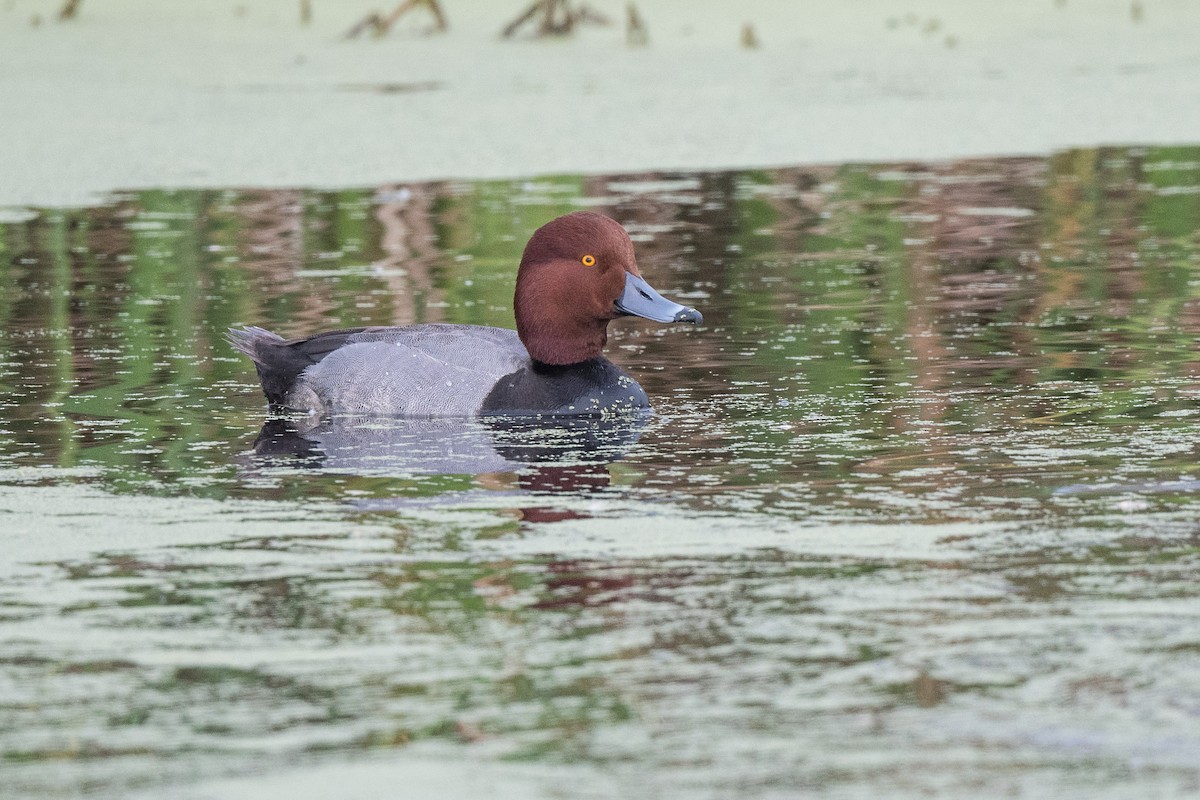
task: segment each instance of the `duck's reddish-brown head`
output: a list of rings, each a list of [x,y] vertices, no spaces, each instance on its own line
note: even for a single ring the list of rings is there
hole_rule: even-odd
[[[599,357],[607,340],[607,324],[617,316],[634,315],[662,322],[703,322],[699,312],[663,298],[640,276],[630,238],[620,224],[602,214],[583,211],[558,217],[535,231],[525,249],[517,276],[514,306],[518,334],[533,360],[552,365],[572,364]]]

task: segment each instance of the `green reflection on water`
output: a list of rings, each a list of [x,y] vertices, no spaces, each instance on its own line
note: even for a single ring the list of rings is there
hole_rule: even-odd
[[[643,374],[659,396],[689,382],[717,390],[741,385],[791,409],[770,414],[794,421],[799,410],[854,409],[845,425],[858,426],[866,413],[878,437],[937,419],[969,428],[1004,418],[1043,419],[1047,409],[1086,388],[1087,405],[1066,412],[1116,420],[1138,413],[1191,410],[1196,294],[1196,168],[1193,148],[1073,151],[1052,157],[895,168],[856,166],[700,175],[682,189],[573,177],[325,192],[139,192],[101,209],[44,213],[28,222],[4,225],[4,378],[11,395],[6,417],[18,430],[0,449],[13,464],[101,464],[140,486],[214,466],[193,452],[203,442],[223,451],[256,408],[248,370],[219,338],[231,323],[259,323],[291,335],[321,327],[432,321],[511,325],[511,282],[524,240],[543,220],[584,205],[612,212],[637,231],[645,270],[669,291],[699,290],[712,330],[665,333],[623,323],[614,329],[615,356]],[[764,432],[762,447],[779,447],[788,437]],[[940,405],[930,394],[953,395]]]

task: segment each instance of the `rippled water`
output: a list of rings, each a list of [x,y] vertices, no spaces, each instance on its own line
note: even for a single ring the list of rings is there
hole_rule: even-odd
[[[1200,793],[1200,419],[1200,147],[1080,150],[1042,158],[395,186],[343,191],[143,191],[83,211],[5,209],[0,217],[0,776],[7,797],[725,797],[864,796],[1171,797]],[[708,324],[697,329],[622,320],[613,326],[609,354],[637,377],[656,404],[652,419],[548,431],[380,422],[298,436],[266,418],[252,369],[220,339],[226,326],[252,322],[289,334],[339,326],[439,321],[510,325],[512,274],[527,235],[550,217],[586,206],[613,215],[633,233],[643,273],[665,294],[701,308]]]

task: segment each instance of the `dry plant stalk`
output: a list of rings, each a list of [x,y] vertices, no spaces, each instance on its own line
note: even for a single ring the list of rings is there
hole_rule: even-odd
[[[82,0],[67,0],[59,13],[59,21],[65,21],[70,20],[75,18],[81,4]]]
[[[740,39],[742,47],[748,49],[754,49],[759,46],[759,42],[752,24],[747,22],[743,27]]]
[[[633,2],[627,3],[627,45],[634,47],[646,46],[649,41],[648,32],[644,22],[638,12]]]
[[[385,16],[376,11],[369,14],[347,32],[346,38],[355,38],[369,28],[375,36],[382,36],[389,32],[396,22],[409,11],[421,7],[427,8],[434,18],[434,27],[426,33],[443,32],[448,30],[448,22],[438,0],[405,0],[389,14]]]
[[[611,21],[605,16],[583,4],[574,5],[568,0],[537,0],[502,31],[502,38],[510,38],[528,22],[538,19],[535,37],[559,36],[571,33],[577,24],[588,23],[610,25]]]

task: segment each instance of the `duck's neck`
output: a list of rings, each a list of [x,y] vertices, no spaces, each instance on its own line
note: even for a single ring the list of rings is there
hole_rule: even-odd
[[[550,334],[547,328],[518,326],[518,334],[535,365],[556,366],[567,366],[602,358],[603,349],[607,342],[607,320],[598,320],[593,323],[554,327],[555,334]]]
[[[551,377],[559,376],[575,370],[592,368],[602,363],[610,363],[602,354],[592,358],[567,364],[550,364],[531,358],[532,369],[536,374]]]

